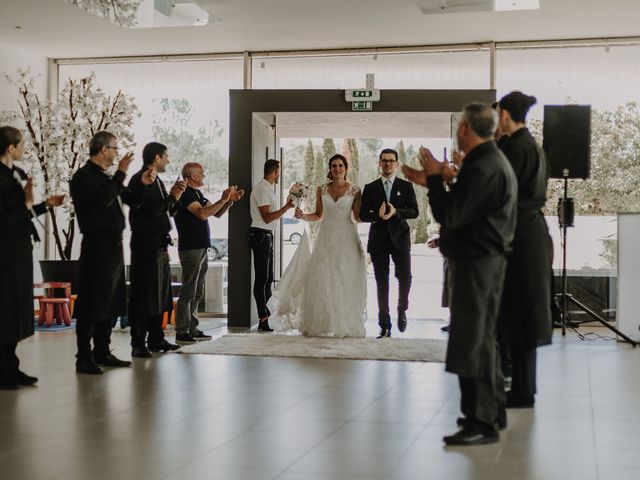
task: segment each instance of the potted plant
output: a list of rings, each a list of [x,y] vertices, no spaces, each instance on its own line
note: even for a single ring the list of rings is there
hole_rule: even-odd
[[[41,100],[35,91],[34,84],[35,78],[28,69],[18,71],[17,78],[6,76],[7,81],[18,89],[18,111],[2,113],[2,123],[9,123],[25,129],[26,150],[25,167],[41,187],[45,196],[67,194],[63,208],[49,211],[50,224],[58,259],[64,263],[55,265],[52,279],[48,270],[52,266],[46,261],[41,261],[44,280],[71,280],[74,274],[68,273],[64,279],[60,267],[72,272],[76,267],[70,263],[76,228],[75,213],[69,194],[70,181],[73,175],[88,159],[88,147],[91,137],[100,130],[108,130],[118,137],[125,150],[129,150],[135,145],[130,129],[135,118],[140,115],[132,97],[119,92],[113,96],[109,96],[96,84],[94,74],[78,79],[69,79],[60,93],[56,103]]]

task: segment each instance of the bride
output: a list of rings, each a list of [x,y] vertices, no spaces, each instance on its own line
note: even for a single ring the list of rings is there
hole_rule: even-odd
[[[312,252],[306,230],[298,248],[271,297],[269,308],[272,313],[270,320],[276,331],[299,330],[304,336],[365,337],[366,303],[366,268],[365,253],[357,231],[354,219],[359,218],[361,190],[347,181],[348,162],[344,156],[336,154],[329,161],[329,183],[318,187],[316,195],[316,207],[314,213],[304,213],[297,207],[294,217],[310,222],[322,221]]]

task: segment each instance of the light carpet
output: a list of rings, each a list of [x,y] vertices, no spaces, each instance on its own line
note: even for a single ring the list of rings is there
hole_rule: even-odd
[[[229,334],[213,340],[182,347],[181,352],[188,354],[202,354],[299,357],[345,359],[432,362],[444,362],[446,350],[446,341],[438,339],[417,339],[395,338],[378,339],[372,338],[309,338],[299,335],[248,333],[250,334]]]

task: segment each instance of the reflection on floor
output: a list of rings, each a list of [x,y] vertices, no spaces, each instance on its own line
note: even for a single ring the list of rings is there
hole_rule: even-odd
[[[229,480],[462,479],[626,480],[636,478],[640,462],[640,377],[638,373],[640,348],[605,340],[579,341],[574,333],[556,337],[554,345],[540,350],[538,401],[535,410],[509,412],[509,425],[499,444],[472,448],[444,448],[440,437],[453,431],[459,401],[456,377],[443,371],[443,364],[166,354],[134,361],[134,368],[112,370],[99,377],[77,376],[73,370],[74,332],[39,333],[18,347],[24,370],[41,378],[37,387],[0,392],[0,479],[220,479]],[[444,321],[412,321],[405,336],[447,337],[439,331]],[[128,333],[115,330],[112,341],[117,355],[129,359]],[[214,335],[226,334],[226,328],[205,324]],[[374,320],[366,325],[370,336],[377,331]]]

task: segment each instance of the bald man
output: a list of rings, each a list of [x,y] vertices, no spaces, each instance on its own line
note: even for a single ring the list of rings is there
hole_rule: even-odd
[[[212,204],[202,193],[199,189],[203,186],[205,175],[202,165],[193,162],[183,165],[182,175],[186,183],[186,189],[180,199],[180,207],[175,216],[175,222],[178,232],[178,249],[180,261],[182,268],[182,285],[177,303],[176,316],[176,343],[181,345],[192,344],[197,341],[210,340],[210,336],[198,329],[199,321],[197,315],[197,308],[203,294],[205,277],[208,267],[207,249],[211,246],[208,219],[211,216],[221,217],[234,202],[242,198],[244,191],[232,186],[223,191],[220,199]]]

